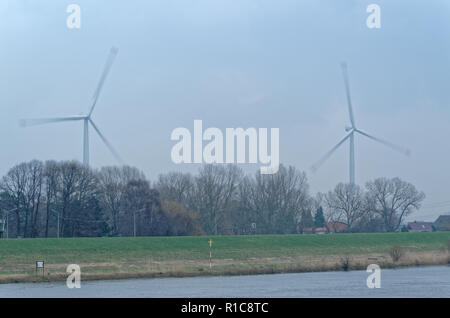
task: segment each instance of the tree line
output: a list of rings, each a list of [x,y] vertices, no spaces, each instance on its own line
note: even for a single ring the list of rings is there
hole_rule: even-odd
[[[248,174],[235,165],[202,165],[197,174],[173,172],[160,175],[152,184],[139,169],[128,166],[113,166],[91,169],[76,161],[43,161],[34,160],[14,165],[0,181],[0,220],[7,221],[3,236],[16,237],[137,236],[200,235],[284,234],[303,233],[306,228],[323,227],[326,221],[347,223],[347,232],[389,232],[399,230],[405,217],[418,209],[425,196],[411,184],[398,178],[379,178],[366,183],[365,187],[341,183],[327,193],[310,194],[308,181],[305,173],[293,167],[280,165],[278,173],[272,175]]]

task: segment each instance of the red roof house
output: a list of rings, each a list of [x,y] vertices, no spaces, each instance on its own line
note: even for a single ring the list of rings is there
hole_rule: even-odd
[[[331,222],[326,222],[325,225],[329,233],[339,233],[347,231],[348,227],[345,223],[337,221],[329,221]]]
[[[315,230],[315,234],[326,234],[328,231],[326,227],[318,227],[313,230]]]

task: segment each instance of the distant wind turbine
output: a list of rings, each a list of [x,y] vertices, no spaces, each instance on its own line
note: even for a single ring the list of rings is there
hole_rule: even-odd
[[[29,119],[22,119],[19,124],[24,127],[51,123],[71,121],[84,121],[83,144],[83,161],[84,165],[89,166],[89,134],[88,129],[90,123],[99,136],[117,160],[122,164],[122,160],[119,155],[95,124],[91,117],[93,111],[98,100],[103,85],[118,51],[119,50],[113,47],[111,49],[102,73],[97,87],[94,93],[91,107],[89,113],[86,115],[79,115],[64,117],[49,118]]]
[[[350,173],[350,183],[353,184],[355,183],[355,170],[354,147],[354,137],[355,133],[357,133],[383,144],[399,152],[408,156],[410,155],[410,150],[381,139],[368,134],[361,130],[356,127],[353,112],[348,78],[347,71],[347,66],[344,62],[341,65],[343,73],[346,91],[349,115],[351,126],[345,128],[347,135],[336,145],[329,151],[316,163],[312,166],[312,170],[316,171],[348,138],[350,142],[349,175]]]

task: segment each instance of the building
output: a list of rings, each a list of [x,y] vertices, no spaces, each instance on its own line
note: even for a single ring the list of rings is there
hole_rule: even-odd
[[[331,222],[326,222],[325,225],[329,233],[337,233],[346,232],[348,228],[347,224],[337,221],[329,221]]]
[[[437,231],[450,231],[450,215],[442,215],[437,218],[438,219],[434,222],[434,226]]]
[[[319,227],[317,228],[311,227],[307,228],[304,228],[302,232],[302,234],[324,234],[328,233],[328,231],[326,227]]]
[[[407,225],[408,232],[433,232],[433,227],[431,222],[419,222],[415,221],[413,222],[409,222]]]
[[[317,227],[319,228],[315,228],[315,234],[326,234],[327,232],[327,228],[325,227]]]

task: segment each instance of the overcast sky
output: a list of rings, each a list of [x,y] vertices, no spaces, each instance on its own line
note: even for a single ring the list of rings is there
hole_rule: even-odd
[[[411,218],[432,221],[439,215],[450,212],[450,42],[450,5],[447,0],[403,1],[246,0],[72,1],[0,0],[0,131],[1,141],[0,175],[15,164],[33,159],[82,160],[82,122],[65,123],[23,128],[18,125],[19,118],[62,116],[86,113],[110,47],[115,45],[119,51],[93,115],[95,122],[128,164],[142,169],[152,181],[158,174],[174,170],[195,172],[199,165],[174,165],[170,157],[172,130],[179,126],[193,130],[193,119],[202,119],[204,127],[280,128],[280,162],[307,171],[312,193],[331,190],[340,181],[348,182],[348,144],[343,145],[314,175],[308,168],[342,138],[349,123],[344,86],[339,63],[347,60],[357,127],[375,135],[411,149],[412,155],[407,157],[361,136],[355,137],[356,182],[361,185],[377,176],[399,177],[414,184],[427,195],[423,209]],[[114,158],[91,129],[90,134],[90,156],[92,167],[117,164]],[[68,29],[66,8],[71,2],[81,6],[81,29]],[[366,8],[371,2],[381,6],[381,29],[368,29]],[[259,165],[244,168],[254,173]]]

